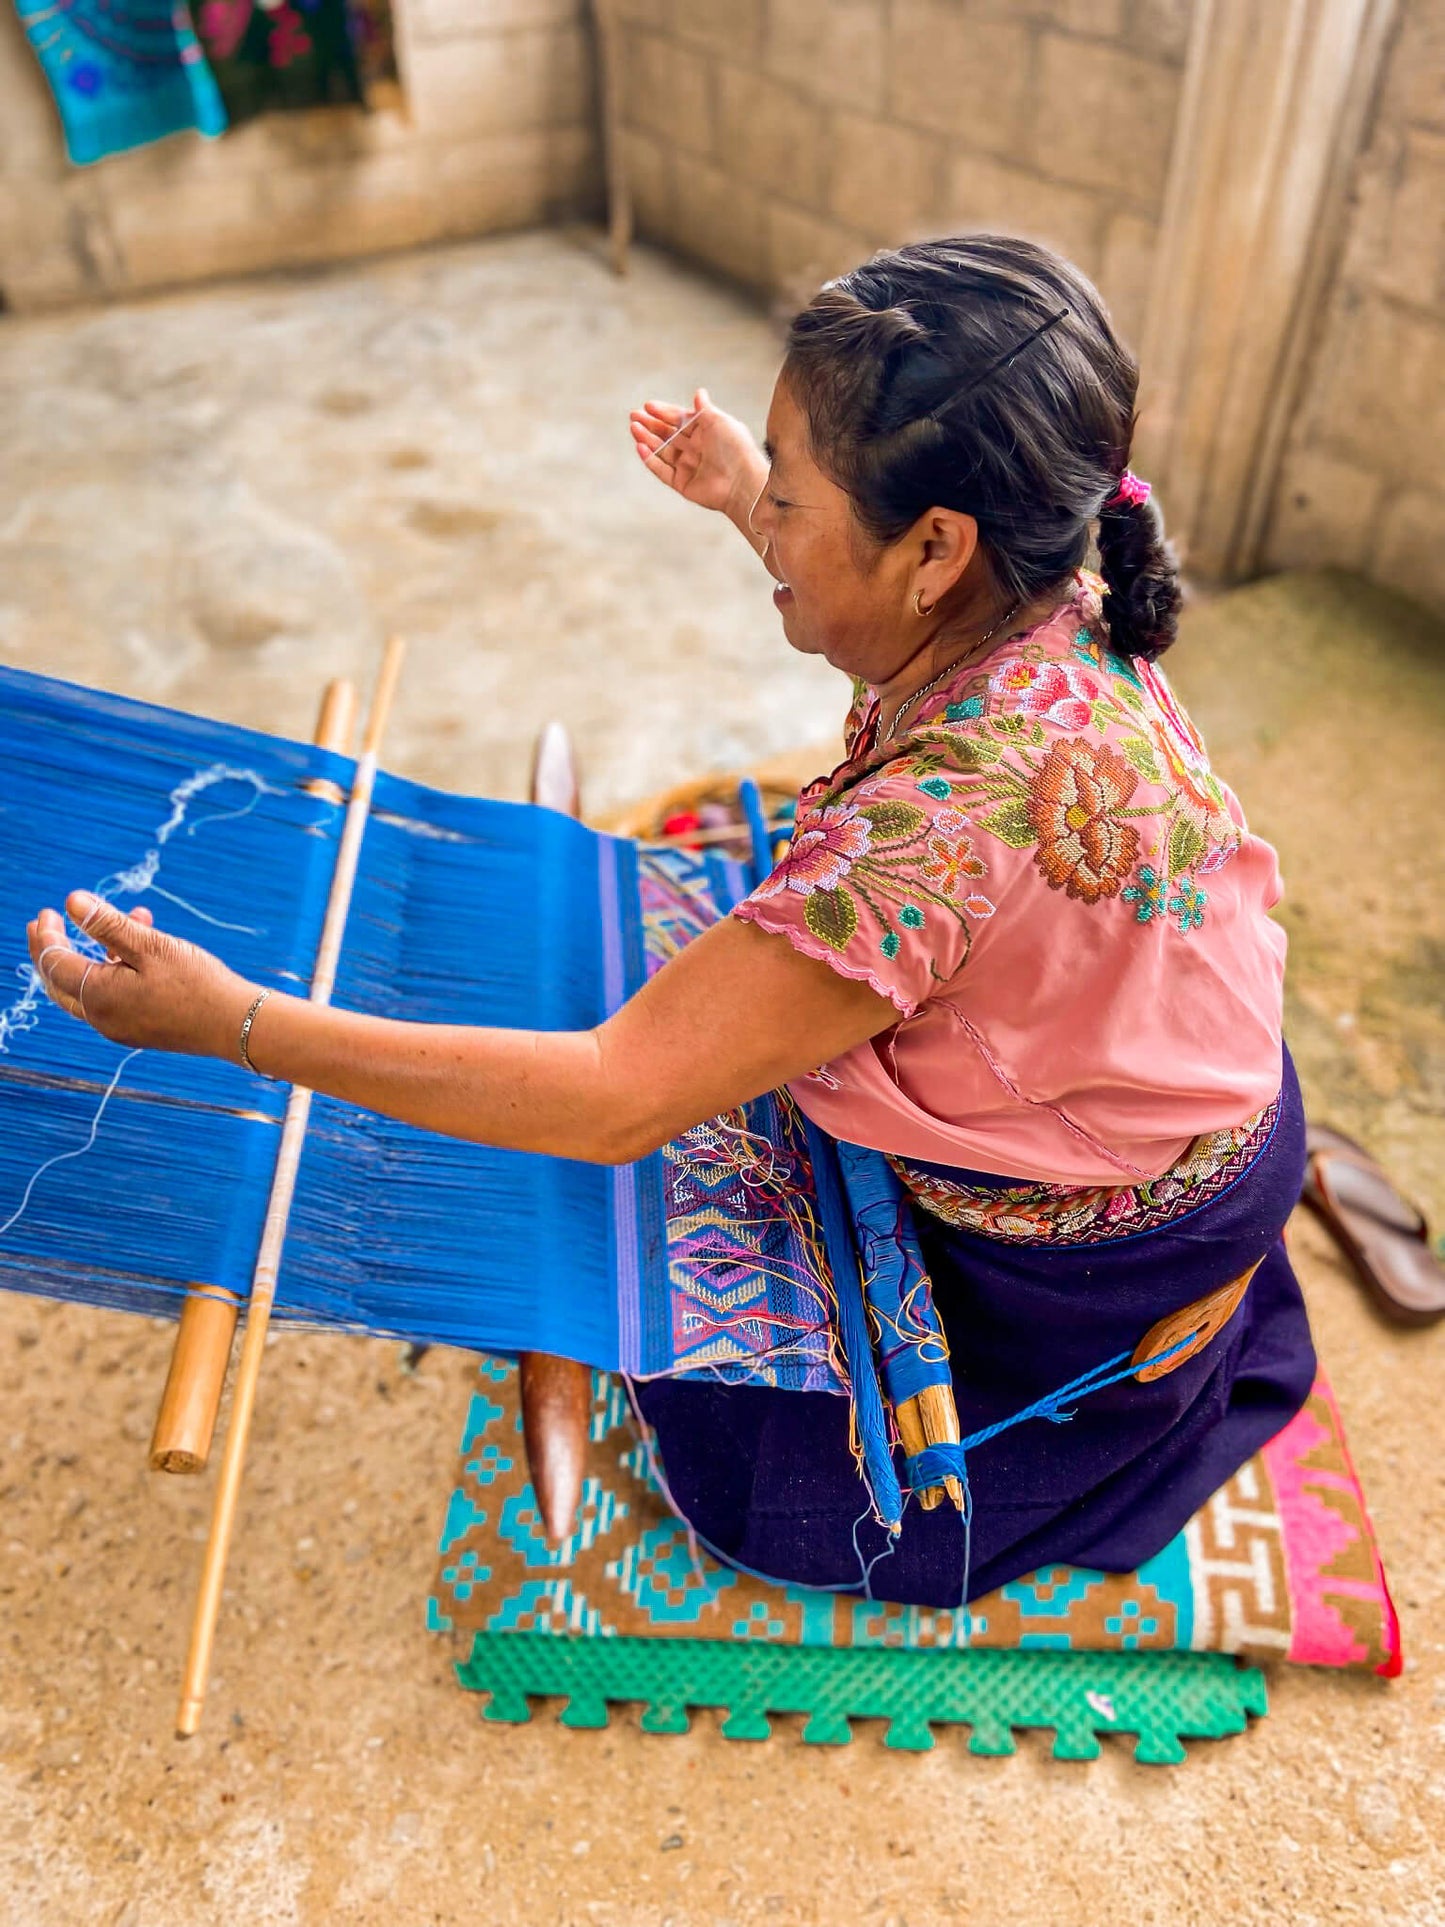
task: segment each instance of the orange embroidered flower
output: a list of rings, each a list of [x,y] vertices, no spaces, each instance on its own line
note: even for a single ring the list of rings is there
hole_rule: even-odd
[[[1129,764],[1107,744],[1074,737],[1054,744],[1031,783],[1027,811],[1039,845],[1034,858],[1048,882],[1071,897],[1091,903],[1117,896],[1134,864],[1139,845],[1138,831],[1118,815],[1131,799],[1139,778]]]
[[[971,840],[965,836],[948,837],[934,831],[928,835],[920,864],[921,875],[943,896],[956,896],[964,879],[976,878],[987,874],[986,865],[976,854]]]

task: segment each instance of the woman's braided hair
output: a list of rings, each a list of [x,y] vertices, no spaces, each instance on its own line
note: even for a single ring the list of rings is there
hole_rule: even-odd
[[[994,578],[1010,601],[1027,602],[1060,585],[1086,560],[1094,524],[1111,645],[1122,654],[1153,659],[1175,640],[1180,595],[1177,567],[1154,502],[1116,498],[1136,421],[1137,363],[1115,334],[1099,294],[1081,273],[1047,249],[1010,236],[972,235],[886,250],[823,288],[791,324],[783,373],[807,420],[815,460],[851,496],[860,528],[877,543],[896,541],[931,507],[947,507],[973,516]]]

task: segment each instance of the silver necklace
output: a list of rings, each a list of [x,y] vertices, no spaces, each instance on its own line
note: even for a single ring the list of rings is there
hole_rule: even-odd
[[[1023,605],[1020,600],[974,644],[937,675],[909,697],[898,707],[885,737],[880,733],[879,741],[889,739],[895,734],[904,716],[925,696],[938,687],[952,675],[978,650],[1014,619]]]

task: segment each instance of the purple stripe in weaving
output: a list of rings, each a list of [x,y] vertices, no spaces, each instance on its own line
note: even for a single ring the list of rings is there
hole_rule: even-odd
[[[619,1365],[624,1371],[637,1372],[641,1365],[641,1285],[637,1248],[636,1171],[631,1164],[612,1167],[614,1267],[619,1339]],[[611,837],[599,838],[599,918],[602,930],[604,1007],[610,1017],[626,999],[624,952],[617,873],[617,845]]]

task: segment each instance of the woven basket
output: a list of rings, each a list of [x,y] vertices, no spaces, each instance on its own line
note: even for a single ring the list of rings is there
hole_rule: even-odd
[[[689,811],[696,812],[706,803],[736,808],[739,784],[744,775],[751,774],[759,786],[763,807],[771,822],[785,806],[795,803],[801,786],[837,762],[839,747],[829,744],[772,759],[748,771],[709,775],[673,786],[614,813],[600,826],[620,834],[642,839],[659,836],[667,818]]]

